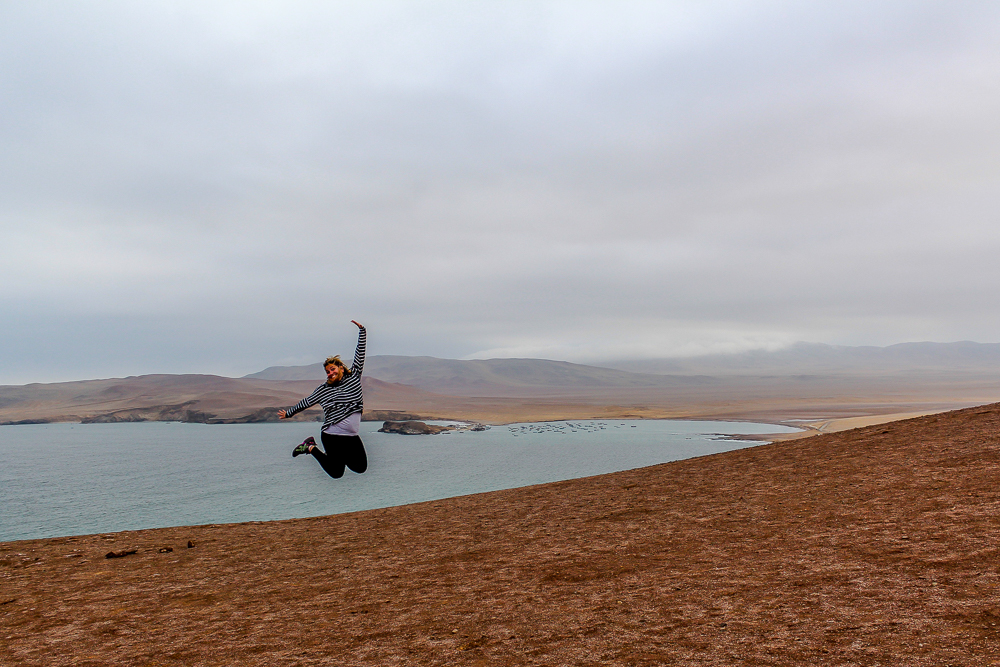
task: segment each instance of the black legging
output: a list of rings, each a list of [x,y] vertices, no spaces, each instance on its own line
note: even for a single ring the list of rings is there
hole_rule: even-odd
[[[342,478],[346,467],[357,473],[364,473],[367,469],[367,458],[363,443],[359,436],[332,435],[322,431],[321,438],[325,453],[317,447],[312,448],[311,453],[318,461],[324,470],[333,478]]]

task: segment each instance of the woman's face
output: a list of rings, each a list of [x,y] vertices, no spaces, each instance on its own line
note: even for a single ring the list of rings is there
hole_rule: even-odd
[[[328,382],[334,383],[340,380],[343,376],[344,368],[335,364],[331,364],[325,367]]]

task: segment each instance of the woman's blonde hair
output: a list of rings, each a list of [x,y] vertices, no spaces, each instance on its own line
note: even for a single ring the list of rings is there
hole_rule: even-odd
[[[349,375],[351,371],[342,361],[338,354],[327,358],[323,364],[324,369],[331,365],[335,365],[344,369],[344,376]]]

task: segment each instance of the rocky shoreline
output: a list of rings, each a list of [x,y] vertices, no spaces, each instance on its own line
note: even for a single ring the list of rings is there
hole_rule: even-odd
[[[197,402],[193,401],[183,404],[124,409],[90,416],[63,415],[58,417],[5,421],[0,421],[0,426],[60,423],[101,424],[114,423],[161,422],[173,422],[207,424],[239,424],[276,423],[282,421],[322,421],[323,417],[320,411],[313,409],[297,414],[287,420],[280,420],[276,413],[283,407],[268,407],[257,409],[244,416],[227,418],[192,408]],[[382,421],[390,419],[407,421],[425,418],[420,415],[405,412],[386,410],[376,410],[363,413],[362,421]]]

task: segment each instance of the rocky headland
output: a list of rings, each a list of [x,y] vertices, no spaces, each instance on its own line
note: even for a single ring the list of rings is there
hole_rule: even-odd
[[[454,430],[452,426],[429,425],[422,421],[411,420],[407,421],[385,421],[379,431],[383,433],[392,433],[404,435],[435,435],[444,432]]]

